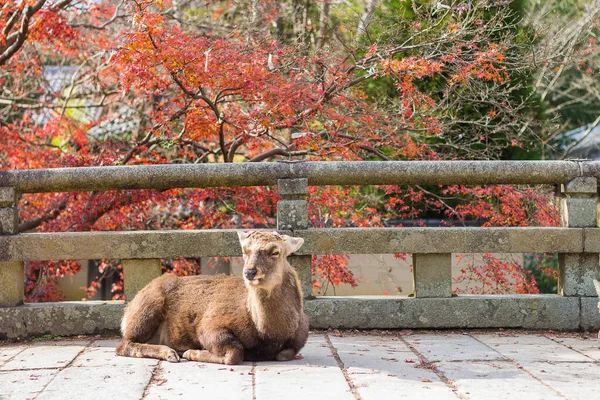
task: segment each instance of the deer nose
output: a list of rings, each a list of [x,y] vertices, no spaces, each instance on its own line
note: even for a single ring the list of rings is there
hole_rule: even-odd
[[[256,277],[257,271],[256,269],[246,269],[248,270],[244,270],[244,275],[247,280],[252,281]]]

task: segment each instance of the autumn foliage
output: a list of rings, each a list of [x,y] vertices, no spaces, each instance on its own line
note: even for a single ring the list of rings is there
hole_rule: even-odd
[[[279,159],[316,160],[423,160],[500,158],[531,143],[535,125],[523,127],[531,109],[518,95],[528,74],[525,43],[517,39],[514,14],[508,2],[484,1],[453,3],[451,7],[435,11],[427,6],[416,9],[411,2],[384,2],[381,10],[369,16],[369,34],[357,30],[349,14],[325,1],[316,1],[310,10],[299,10],[292,2],[264,1],[232,2],[207,2],[197,6],[181,6],[168,0],[98,1],[7,1],[0,11],[0,160],[3,169],[175,163],[265,162]],[[274,227],[274,210],[278,197],[272,188],[220,188],[23,195],[20,204],[21,231],[86,231],[152,229],[182,229]],[[389,186],[372,188],[346,187],[310,188],[310,226],[385,226],[392,220],[419,219],[431,215],[451,221],[480,220],[486,226],[556,225],[558,218],[548,193],[535,188],[499,187],[410,187]],[[62,298],[55,279],[79,271],[77,262],[28,262],[26,295],[28,301],[48,301]],[[536,292],[535,281],[520,265],[500,262],[486,254],[486,270],[476,272],[495,284],[481,288],[482,292]],[[347,268],[347,257],[340,255],[314,259],[314,286],[358,283]],[[99,279],[88,289],[92,295],[105,276],[116,274],[117,282],[112,289],[115,299],[122,294],[122,272],[118,260],[102,260]],[[200,272],[195,260],[169,260],[164,267],[181,274]]]

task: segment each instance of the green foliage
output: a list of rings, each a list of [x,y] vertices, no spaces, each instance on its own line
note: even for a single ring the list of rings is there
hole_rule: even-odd
[[[533,253],[524,255],[524,269],[532,273],[535,278],[537,286],[541,294],[557,294],[558,257],[558,254],[548,254]]]

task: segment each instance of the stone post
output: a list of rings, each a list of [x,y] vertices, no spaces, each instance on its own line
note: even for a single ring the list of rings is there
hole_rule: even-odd
[[[124,283],[125,301],[131,301],[139,291],[155,278],[161,276],[161,259],[127,259],[122,261],[123,265]]]
[[[452,296],[452,284],[451,253],[435,253],[433,254],[413,254],[413,275],[414,291],[415,297],[424,298],[447,298]]]
[[[0,307],[10,307],[23,304],[24,294],[24,263],[21,261],[9,261],[5,262],[0,262]],[[18,221],[17,194],[14,188],[10,187],[0,187],[0,235],[14,235],[18,233]]]
[[[578,177],[561,186],[561,192],[564,197],[561,200],[561,225],[565,227],[580,228],[596,226],[596,204],[597,182],[596,177]],[[559,254],[559,279],[558,286],[560,295],[567,296],[592,297],[596,295],[592,279],[600,279],[599,254],[573,253]]]
[[[308,227],[308,180],[305,178],[297,179],[278,179],[278,192],[282,199],[277,203],[277,230],[289,230],[293,231],[300,230],[306,230]],[[311,269],[312,265],[310,255],[303,256],[291,255],[288,260],[298,273],[305,299],[312,297],[312,273]]]

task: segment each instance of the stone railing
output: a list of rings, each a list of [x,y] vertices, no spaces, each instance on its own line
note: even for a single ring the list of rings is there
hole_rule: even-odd
[[[600,229],[596,228],[596,194],[600,163],[575,161],[521,162],[497,161],[457,161],[451,162],[300,162],[136,166],[8,171],[0,172],[0,338],[15,338],[46,334],[63,335],[87,334],[117,331],[124,306],[122,302],[74,302],[23,304],[24,282],[24,262],[32,260],[59,260],[117,258],[123,261],[126,298],[130,298],[149,281],[159,275],[161,258],[188,257],[237,256],[241,254],[235,230],[151,231],[17,234],[17,198],[20,193],[248,186],[276,186],[281,197],[277,212],[278,229],[305,238],[305,244],[290,261],[300,274],[306,298],[306,310],[313,328],[464,328],[599,329],[600,323],[593,278],[599,278]],[[499,184],[558,184],[562,205],[562,228],[342,228],[308,229],[307,212],[308,185],[380,185],[455,184],[476,185]],[[547,252],[559,254],[559,295],[451,296],[451,253],[520,252]],[[413,253],[414,298],[391,296],[331,297],[313,299],[311,295],[311,254],[383,254],[388,253]]]

